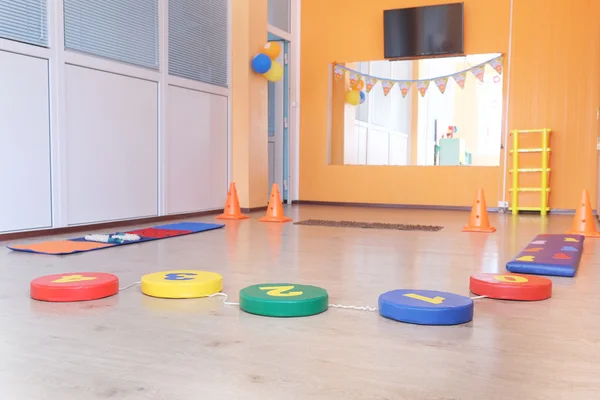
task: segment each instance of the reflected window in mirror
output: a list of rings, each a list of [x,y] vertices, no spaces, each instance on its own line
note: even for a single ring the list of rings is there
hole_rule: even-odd
[[[331,157],[331,164],[404,166],[409,165],[431,166],[436,165],[496,166],[500,164],[500,150],[503,120],[503,78],[500,54],[479,54],[459,57],[393,61],[385,60],[368,61],[340,64],[344,69],[339,79],[334,79],[332,92]],[[360,104],[351,104],[357,99],[349,99],[348,90],[358,89],[362,92]],[[370,87],[375,78],[377,83]]]

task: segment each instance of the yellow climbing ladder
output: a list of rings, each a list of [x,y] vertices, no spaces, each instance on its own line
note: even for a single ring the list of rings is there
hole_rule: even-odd
[[[548,203],[550,190],[549,185],[550,170],[549,166],[550,160],[549,158],[551,150],[549,146],[551,129],[545,128],[543,129],[521,130],[516,129],[511,132],[512,139],[513,144],[509,154],[512,156],[512,169],[509,170],[512,177],[512,186],[509,190],[511,193],[511,201],[510,208],[513,214],[518,214],[519,211],[539,211],[542,216],[547,214],[550,210]],[[540,192],[539,202],[539,206],[519,205],[523,203],[519,201],[519,195],[533,192]],[[541,135],[541,147],[531,147],[521,148],[521,135],[535,136]],[[519,187],[521,181],[525,180],[524,174],[530,175],[536,173],[540,173],[540,187]],[[541,159],[536,161],[536,167],[522,167],[521,157],[526,155],[532,155],[537,153],[541,155]],[[540,142],[538,136],[536,142]]]

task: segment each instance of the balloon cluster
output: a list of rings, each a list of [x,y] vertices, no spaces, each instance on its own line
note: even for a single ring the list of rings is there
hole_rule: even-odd
[[[274,42],[269,42],[264,46],[263,50],[252,59],[252,68],[255,72],[264,76],[268,81],[275,82],[280,80],[283,76],[283,68],[281,64],[275,60],[279,56],[281,49],[278,43]]]
[[[366,99],[366,95],[362,90],[364,87],[364,80],[358,80],[350,89],[346,94],[345,98],[347,103],[351,105],[356,106],[363,103]]]

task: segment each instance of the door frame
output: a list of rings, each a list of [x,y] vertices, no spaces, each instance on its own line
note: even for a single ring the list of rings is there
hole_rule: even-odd
[[[287,100],[283,114],[287,116],[287,133],[284,133],[284,187],[282,191],[284,202],[291,203],[300,199],[299,137],[300,131],[300,62],[301,0],[291,0],[290,19],[291,33],[269,24],[267,28],[269,33],[285,41],[287,47],[288,59],[287,65],[284,65],[284,72],[287,76],[288,87],[285,91]]]
[[[268,83],[269,87],[269,95],[274,97],[272,106],[269,98],[269,112],[273,112],[273,127],[269,126],[268,135],[268,144],[274,143],[273,160],[269,157],[269,164],[273,163],[273,182],[269,182],[268,193],[270,195],[272,183],[276,183],[280,190],[284,202],[287,197],[287,186],[286,173],[288,160],[286,144],[288,133],[287,118],[288,110],[286,110],[289,95],[288,90],[288,77],[286,71],[287,67],[286,63],[288,42],[270,33],[268,33],[268,42],[275,42],[280,45],[282,50],[276,60],[284,67],[284,76],[280,81]],[[269,125],[271,125],[271,118],[269,118]],[[271,87],[274,89],[271,94]]]

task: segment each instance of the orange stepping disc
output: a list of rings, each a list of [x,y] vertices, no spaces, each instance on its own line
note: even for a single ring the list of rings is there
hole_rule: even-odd
[[[550,298],[552,294],[552,281],[546,278],[537,276],[516,274],[488,273],[474,274],[470,278],[470,291],[475,294],[481,296],[485,296],[494,299],[525,301],[535,301],[544,300]]]
[[[89,273],[68,273],[45,276],[37,278],[31,281],[30,286],[30,294],[33,299],[42,301],[55,302],[72,302],[94,300],[111,296],[117,294],[119,290],[119,280],[115,275],[104,273]]]

